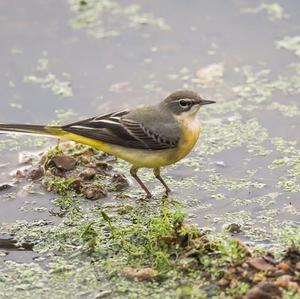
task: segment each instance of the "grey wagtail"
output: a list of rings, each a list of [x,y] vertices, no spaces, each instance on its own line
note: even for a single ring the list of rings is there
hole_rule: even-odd
[[[165,188],[167,195],[171,190],[160,175],[160,167],[175,163],[183,158],[191,151],[198,139],[201,129],[199,121],[196,115],[201,106],[214,103],[214,101],[205,100],[193,91],[185,90],[174,92],[157,105],[144,107],[131,110],[125,110],[111,113],[91,118],[63,126],[28,125],[20,124],[0,124],[0,131],[5,132],[13,132],[46,135],[86,144],[127,161],[132,164],[130,171],[132,176],[146,193],[148,199],[152,196],[148,189],[137,175],[137,171],[141,168],[149,168],[153,169],[154,175],[162,184]]]

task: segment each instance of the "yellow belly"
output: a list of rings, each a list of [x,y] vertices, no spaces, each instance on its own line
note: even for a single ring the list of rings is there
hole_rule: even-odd
[[[175,163],[183,158],[191,151],[198,139],[200,131],[200,127],[195,127],[191,128],[183,127],[182,130],[182,135],[179,144],[176,148],[160,150],[148,150],[128,148],[103,142],[78,135],[66,132],[63,133],[58,136],[64,139],[70,140],[84,144],[86,144],[122,159],[138,167],[152,168],[156,168],[168,165]]]

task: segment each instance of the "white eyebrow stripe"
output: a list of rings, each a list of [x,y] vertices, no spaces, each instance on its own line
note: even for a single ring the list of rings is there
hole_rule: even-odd
[[[184,100],[188,102],[195,102],[194,99],[184,98],[182,98],[175,101],[176,102],[181,102],[179,101]]]

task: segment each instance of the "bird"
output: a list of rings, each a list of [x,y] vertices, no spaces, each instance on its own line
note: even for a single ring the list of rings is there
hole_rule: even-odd
[[[130,110],[122,110],[82,120],[62,126],[16,124],[0,124],[0,132],[9,132],[44,135],[85,144],[131,163],[130,173],[146,194],[146,198],[151,198],[152,194],[138,176],[138,170],[141,168],[148,168],[153,169],[153,173],[156,179],[158,179],[164,187],[167,195],[171,192],[171,190],[160,174],[160,168],[177,162],[183,158],[192,150],[198,139],[201,131],[201,126],[197,113],[202,106],[214,103],[216,102],[204,99],[194,91],[188,90],[180,90],[172,93],[158,104],[150,106],[141,107]]]

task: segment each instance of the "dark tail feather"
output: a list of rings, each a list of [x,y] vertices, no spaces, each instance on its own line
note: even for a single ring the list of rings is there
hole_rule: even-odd
[[[34,125],[14,124],[0,124],[0,132],[10,132],[26,134],[35,134],[39,135],[56,136],[61,136],[65,133],[64,132],[59,126],[52,126]]]

